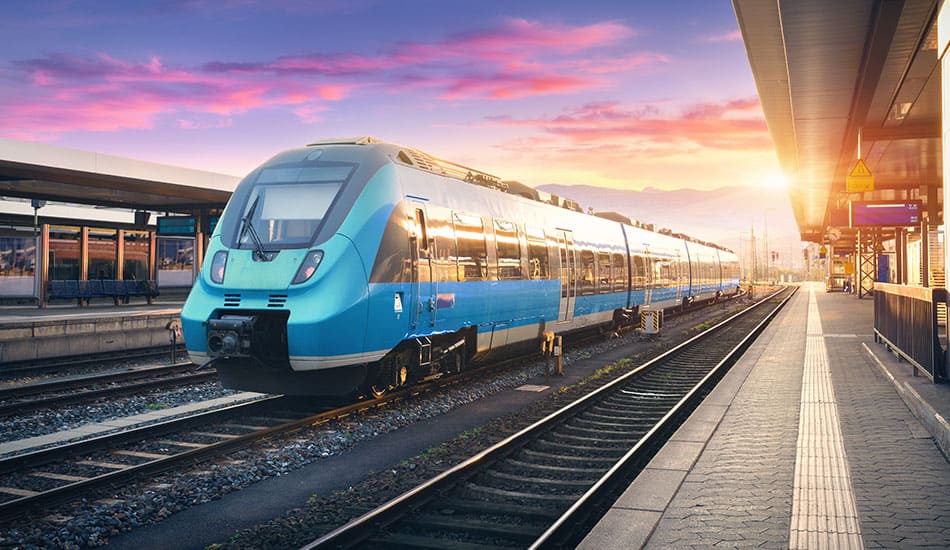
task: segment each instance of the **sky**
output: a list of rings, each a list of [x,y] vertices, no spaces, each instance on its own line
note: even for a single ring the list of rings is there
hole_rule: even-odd
[[[728,186],[771,186],[779,182],[779,170],[731,4],[728,0],[503,1],[421,0],[160,0],[152,2],[101,0],[3,1],[0,5],[0,136],[242,176],[278,152],[324,138],[368,135],[417,148],[438,157],[532,185],[581,184],[630,189],[713,189]]]

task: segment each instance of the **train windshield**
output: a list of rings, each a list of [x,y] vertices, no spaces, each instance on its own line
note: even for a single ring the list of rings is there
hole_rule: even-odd
[[[347,180],[355,169],[353,164],[325,166],[281,166],[262,169],[248,195],[240,217],[236,246],[240,248],[262,248],[266,250],[306,247],[312,242],[325,216]]]

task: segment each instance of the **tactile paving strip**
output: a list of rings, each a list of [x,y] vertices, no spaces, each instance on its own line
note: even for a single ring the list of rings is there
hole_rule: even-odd
[[[807,333],[794,483],[789,545],[790,549],[803,548],[864,548],[862,540],[848,464],[843,442],[838,411],[814,288],[810,288],[809,295]]]

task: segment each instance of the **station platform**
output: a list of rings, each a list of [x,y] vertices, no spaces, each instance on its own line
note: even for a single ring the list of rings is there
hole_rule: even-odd
[[[168,322],[179,320],[183,298],[167,299],[158,298],[152,304],[138,303],[119,305],[96,304],[88,306],[58,305],[40,309],[34,306],[0,306],[0,371],[5,363],[160,346],[169,344]]]
[[[839,293],[825,294],[823,285],[809,283],[803,287],[618,500],[579,547],[589,549],[752,547],[775,548],[849,548],[950,547],[950,386],[914,376],[910,366],[873,341],[873,301]]]

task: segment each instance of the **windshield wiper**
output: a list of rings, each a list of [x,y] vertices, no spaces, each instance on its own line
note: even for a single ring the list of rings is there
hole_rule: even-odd
[[[238,241],[239,247],[246,234],[250,235],[254,248],[253,253],[253,257],[261,261],[268,261],[267,255],[262,242],[251,221],[258,205],[260,196],[257,196],[243,218]]]

